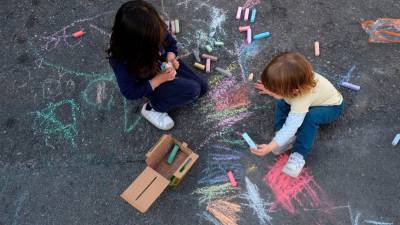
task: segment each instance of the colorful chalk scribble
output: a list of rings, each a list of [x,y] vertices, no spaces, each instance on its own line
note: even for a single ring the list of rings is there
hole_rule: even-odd
[[[241,210],[241,206],[238,204],[230,202],[226,200],[223,200],[220,199],[213,201],[208,204],[207,209],[210,213],[224,225],[236,225],[239,219],[239,216],[237,215]]]
[[[380,18],[375,21],[369,20],[367,20],[362,22],[362,27],[369,35],[369,37],[368,42],[379,43],[400,43],[400,19],[386,18]]]
[[[221,184],[203,187],[202,188],[198,188],[192,193],[195,194],[199,194],[200,198],[199,199],[201,203],[210,201],[230,194],[237,194],[238,189],[235,189],[230,186],[230,183],[224,183],[226,184]]]
[[[314,208],[321,207],[321,201],[319,193],[322,193],[322,190],[310,174],[307,168],[304,168],[302,172],[299,177],[293,178],[281,172],[281,170],[288,160],[288,155],[286,154],[279,157],[277,162],[275,164],[264,177],[263,179],[273,192],[275,199],[269,210],[269,211],[273,211],[279,204],[291,214],[295,214],[299,212],[297,209],[299,207],[310,207]]]
[[[73,148],[77,148],[76,139],[77,134],[78,136],[77,119],[77,115],[79,111],[79,107],[74,100],[65,100],[55,103],[49,103],[47,107],[39,111],[33,112],[32,113],[34,116],[34,121],[33,128],[35,134],[42,134],[45,136],[45,140],[46,146],[52,146],[49,142],[52,135],[61,135],[70,142]]]

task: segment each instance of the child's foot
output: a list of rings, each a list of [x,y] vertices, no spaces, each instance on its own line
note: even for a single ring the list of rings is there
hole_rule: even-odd
[[[169,113],[164,113],[158,112],[153,109],[149,106],[148,107],[148,103],[145,103],[142,108],[141,113],[143,116],[145,118],[152,124],[158,128],[162,130],[168,130],[172,129],[174,125],[174,121],[172,119],[168,114]]]
[[[293,152],[289,157],[288,161],[284,167],[283,166],[282,172],[292,177],[297,177],[301,172],[305,164],[305,161],[302,155],[296,152]]]
[[[294,146],[292,145],[296,139],[296,136],[293,136],[293,137],[289,139],[287,143],[286,143],[280,147],[277,148],[272,151],[273,154],[275,155],[279,155],[289,150]]]

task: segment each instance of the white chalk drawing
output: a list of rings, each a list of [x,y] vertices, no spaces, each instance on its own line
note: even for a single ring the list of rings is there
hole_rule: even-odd
[[[53,99],[58,96],[62,94],[61,82],[58,80],[51,78],[47,78],[42,84],[42,88],[43,98],[46,99]]]

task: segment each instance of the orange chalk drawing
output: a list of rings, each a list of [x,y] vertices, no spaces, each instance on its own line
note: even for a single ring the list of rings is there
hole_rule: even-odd
[[[400,19],[386,18],[380,18],[375,21],[369,20],[364,21],[361,23],[362,27],[369,35],[369,37],[368,42],[375,43],[400,43]]]
[[[226,201],[226,200],[219,199],[214,201],[213,201],[208,204],[207,209],[215,218],[219,220],[221,224],[226,225],[237,225],[237,221],[239,220],[239,216],[236,214],[241,211],[241,208],[238,204]]]

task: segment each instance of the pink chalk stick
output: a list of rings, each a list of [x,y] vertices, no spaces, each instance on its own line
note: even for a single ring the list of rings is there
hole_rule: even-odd
[[[314,44],[315,56],[319,56],[320,54],[320,45],[318,41],[317,40]]]
[[[218,59],[218,57],[206,54],[202,54],[201,57],[204,59],[209,59],[213,61],[217,61]]]
[[[242,7],[238,7],[238,9],[236,15],[236,19],[240,19],[242,10],[243,8]]]
[[[81,31],[74,32],[72,35],[73,37],[78,38],[82,37],[85,33],[82,29]]]
[[[240,26],[239,28],[239,32],[246,32],[249,28],[250,30],[250,26]]]
[[[247,31],[247,43],[250,44],[251,44],[252,38],[252,33],[250,27]]]
[[[232,187],[236,187],[237,185],[237,183],[236,182],[232,171],[229,171],[227,174],[228,177],[230,181]]]
[[[249,8],[246,8],[245,11],[244,17],[244,21],[247,21],[249,18]]]
[[[206,73],[210,73],[211,61],[212,60],[208,58],[206,61]]]

